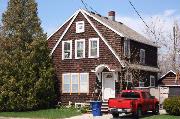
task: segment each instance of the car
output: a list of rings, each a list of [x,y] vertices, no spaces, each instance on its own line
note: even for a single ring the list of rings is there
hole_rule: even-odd
[[[158,99],[153,96],[151,96],[149,92],[141,90],[122,90],[122,92],[119,97],[115,98],[110,98],[108,101],[109,112],[111,113],[114,118],[116,118],[123,115],[132,115],[133,119],[137,119],[148,111],[152,111],[155,114],[159,114],[159,103]]]

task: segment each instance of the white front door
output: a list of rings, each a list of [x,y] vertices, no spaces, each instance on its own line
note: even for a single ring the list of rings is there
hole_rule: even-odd
[[[102,72],[102,76],[103,74],[102,79],[102,97],[104,101],[106,101],[110,98],[115,98],[115,80],[113,72]]]

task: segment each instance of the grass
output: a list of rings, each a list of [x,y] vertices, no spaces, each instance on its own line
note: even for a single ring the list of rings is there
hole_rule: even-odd
[[[50,119],[63,118],[67,118],[72,116],[76,116],[81,114],[81,112],[74,108],[61,108],[59,109],[54,109],[40,110],[36,111],[20,112],[0,112],[0,116],[3,117],[17,117],[32,118],[45,118]]]
[[[155,115],[151,116],[142,118],[143,119],[180,119],[180,116],[176,116],[166,115]]]

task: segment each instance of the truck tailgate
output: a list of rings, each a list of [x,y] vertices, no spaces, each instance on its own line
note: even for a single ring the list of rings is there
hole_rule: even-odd
[[[133,108],[131,107],[132,105],[133,100],[131,99],[121,99],[115,98],[113,99],[109,99],[108,104],[109,108],[122,108],[120,109],[127,108]]]

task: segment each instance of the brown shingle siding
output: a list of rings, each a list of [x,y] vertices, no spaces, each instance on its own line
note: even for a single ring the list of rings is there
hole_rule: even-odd
[[[68,59],[62,60],[62,42],[60,42],[60,43],[56,49],[53,54],[53,60],[55,67],[56,73],[59,81],[60,91],[61,92],[62,92],[61,88],[62,82],[62,74],[65,73],[76,73],[85,72],[89,73],[89,91],[90,91],[88,95],[86,94],[79,94],[81,95],[75,94],[71,94],[73,95],[67,94],[61,94],[60,101],[62,101],[63,104],[68,103],[68,101],[77,102],[83,102],[92,98],[92,93],[94,92],[94,88],[96,80],[96,76],[94,72],[91,72],[91,70],[95,70],[96,67],[101,64],[105,64],[121,67],[120,63],[118,61],[109,49],[105,44],[100,38],[95,31],[87,21],[82,15],[83,14],[79,14],[67,32],[62,40],[63,41],[68,40],[72,40],[72,59]],[[99,58],[88,58],[89,42],[89,38],[95,38],[99,38]],[[77,39],[85,39],[85,58],[81,59],[75,59],[75,40]],[[76,33],[75,28],[76,21],[81,21],[81,20],[85,21],[85,32],[83,33]]]
[[[67,22],[56,32],[48,39],[48,46],[50,49],[54,49],[53,48],[59,39],[60,37],[63,33],[66,28],[72,19],[71,19]]]

